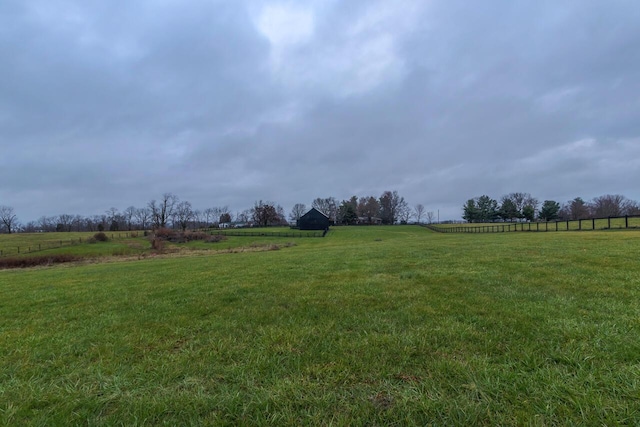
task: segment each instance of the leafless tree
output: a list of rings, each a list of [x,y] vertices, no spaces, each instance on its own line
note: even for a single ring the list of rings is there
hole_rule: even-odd
[[[289,218],[292,223],[297,223],[301,216],[305,214],[307,211],[305,204],[301,203],[296,203],[293,207],[291,213],[290,212]]]
[[[412,215],[412,211],[408,204],[406,202],[398,206],[397,217],[399,221],[403,224],[407,224],[409,221]]]
[[[180,228],[184,231],[187,229],[189,223],[193,217],[193,210],[191,204],[187,201],[179,202],[175,207],[173,216],[175,224],[176,222]]]
[[[399,214],[405,210],[407,206],[407,204],[403,197],[400,196],[397,191],[386,191],[379,197],[381,217],[384,224],[394,224],[399,218]]]
[[[518,217],[523,218],[524,214],[525,207],[529,207],[529,211],[532,207],[534,214],[538,208],[539,202],[536,198],[532,197],[530,193],[518,192],[514,192],[502,197],[502,204],[504,204],[505,200],[510,200],[515,205],[515,209]]]
[[[429,224],[432,224],[435,218],[434,212],[432,211],[428,211],[426,214],[426,219]]]
[[[372,223],[374,217],[378,216],[380,212],[380,205],[378,200],[372,196],[367,197],[361,197],[358,202],[357,213],[359,218],[366,218],[366,222],[370,224]]]
[[[164,193],[162,199],[158,202],[155,200],[151,200],[148,205],[151,212],[154,227],[159,228],[166,227],[168,220],[172,217],[175,207],[178,202],[178,197],[171,193]]]
[[[0,206],[0,221],[4,226],[4,227],[10,235],[14,230],[17,225],[17,217],[15,213],[13,208],[8,206]]]
[[[63,231],[70,232],[71,230],[72,225],[74,216],[69,214],[63,214],[59,215],[57,220],[56,231]]]
[[[145,207],[143,208],[136,209],[135,213],[135,217],[139,227],[143,230],[146,230],[149,222],[151,218],[151,212],[149,208]]]
[[[624,215],[640,215],[640,206],[637,201],[629,200],[625,207],[624,211]]]
[[[559,218],[563,220],[576,220],[589,218],[590,212],[589,206],[581,197],[576,197],[576,198],[564,204],[559,213]]]
[[[192,228],[196,229],[204,227],[203,226],[203,212],[197,209],[193,211],[192,220]]]
[[[38,226],[40,230],[44,232],[51,231],[52,223],[51,219],[49,217],[45,216],[41,216],[37,221]]]
[[[133,222],[136,212],[136,208],[133,206],[129,206],[124,210],[122,215],[126,223],[126,227],[128,231],[132,230]]]
[[[416,220],[416,222],[420,224],[424,215],[425,211],[425,207],[421,204],[417,204],[414,208],[414,216]]]
[[[252,218],[255,224],[262,226],[267,226],[277,224],[279,223],[279,214],[273,202],[264,202],[261,200],[258,202],[256,202],[252,210]]]
[[[203,219],[206,224],[206,227],[210,227],[214,221],[216,217],[216,213],[214,208],[206,208],[203,212]]]
[[[593,217],[611,217],[622,216],[629,202],[623,195],[604,195],[594,198],[590,205]]]
[[[236,213],[236,222],[240,223],[241,224],[246,224],[250,222],[252,215],[252,210],[246,209],[244,210]]]
[[[75,229],[78,232],[82,231],[85,225],[85,219],[80,215],[75,215],[72,221],[72,225]]]
[[[318,198],[314,199],[312,203],[312,207],[323,213],[329,217],[330,221],[335,222],[337,217],[338,201],[333,197],[329,197],[325,198]]]

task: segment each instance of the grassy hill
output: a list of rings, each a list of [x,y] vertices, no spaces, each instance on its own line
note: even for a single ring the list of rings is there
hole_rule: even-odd
[[[0,271],[0,418],[3,424],[248,425],[410,425],[637,424],[640,420],[638,381],[640,373],[640,268],[637,262],[640,235],[635,231],[572,233],[439,234],[416,226],[335,228],[324,238],[262,240],[246,237],[229,238],[229,251],[194,252],[192,256],[166,256],[97,263]]]

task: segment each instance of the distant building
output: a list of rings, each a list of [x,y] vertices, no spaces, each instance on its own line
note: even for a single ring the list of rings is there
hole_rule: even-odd
[[[298,226],[300,230],[325,230],[329,228],[330,222],[329,217],[315,208],[313,208],[306,213],[298,219]]]
[[[382,219],[377,217],[370,217],[372,218],[364,217],[358,217],[358,224],[371,225],[381,225],[382,223]]]

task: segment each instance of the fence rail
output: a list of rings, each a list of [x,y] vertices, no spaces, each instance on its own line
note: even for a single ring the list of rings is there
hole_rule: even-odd
[[[211,235],[218,235],[238,237],[281,237],[304,238],[315,238],[324,237],[327,231],[320,231],[276,232],[240,231],[211,231]]]
[[[43,242],[33,243],[26,243],[14,246],[6,246],[0,249],[0,257],[4,257],[28,254],[47,250],[73,246],[85,243],[92,238],[92,235],[86,234],[88,236],[69,239],[49,240]],[[113,232],[109,233],[105,233],[111,240],[127,238],[131,237],[130,232]]]
[[[484,224],[479,226],[468,225],[460,226],[442,226],[430,224],[425,225],[425,227],[437,232],[446,233],[491,233],[514,232],[548,232],[571,231],[586,231],[620,229],[640,229],[640,215],[626,215],[628,216],[581,219],[577,220],[568,220],[548,222],[529,222]]]

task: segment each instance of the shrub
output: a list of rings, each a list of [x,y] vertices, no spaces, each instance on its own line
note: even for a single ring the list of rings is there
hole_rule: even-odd
[[[95,233],[93,237],[96,241],[105,242],[109,240],[107,236],[104,232],[97,232],[99,233]]]
[[[201,231],[193,231],[191,232],[185,232],[184,235],[186,241],[199,240],[205,240],[210,236],[206,233]]]
[[[152,237],[164,240],[172,241],[176,238],[177,232],[168,228],[159,228],[154,231]]]
[[[137,238],[138,236],[138,232],[134,231],[130,232],[130,237],[133,238]]]
[[[46,265],[77,261],[82,259],[82,257],[68,254],[58,254],[56,255],[47,255],[30,257],[12,258],[6,258],[0,259],[0,269],[23,268]]]
[[[94,237],[91,237],[87,239],[86,242],[90,244],[94,244],[97,243],[98,240]]]
[[[151,238],[151,245],[152,249],[160,252],[163,250],[164,246],[164,240],[160,238],[154,237],[155,238]]]
[[[227,240],[227,237],[223,235],[210,235],[206,238],[205,242],[210,243],[215,243]]]

